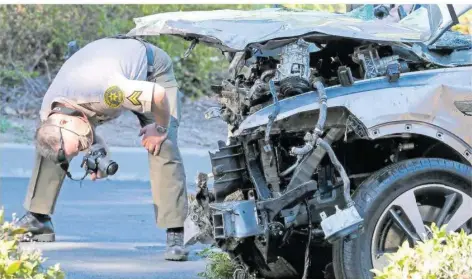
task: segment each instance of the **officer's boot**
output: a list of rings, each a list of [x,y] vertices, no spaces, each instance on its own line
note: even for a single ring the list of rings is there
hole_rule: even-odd
[[[178,228],[180,229],[167,229],[167,245],[165,254],[165,258],[166,260],[175,261],[186,261],[188,257],[188,252],[185,248],[183,242],[184,235],[183,230],[183,229]]]
[[[50,242],[55,242],[55,237],[54,228],[50,216],[46,215],[27,212],[15,225],[26,230],[25,235],[21,239],[21,241],[27,241]]]

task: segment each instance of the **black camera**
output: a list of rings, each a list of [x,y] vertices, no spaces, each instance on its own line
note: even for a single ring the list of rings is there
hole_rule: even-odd
[[[81,167],[85,168],[86,172],[91,173],[93,172],[98,173],[99,170],[104,174],[109,175],[113,175],[117,172],[118,168],[118,164],[112,160],[107,156],[107,152],[104,146],[99,144],[95,144],[91,146],[89,151],[84,155]]]

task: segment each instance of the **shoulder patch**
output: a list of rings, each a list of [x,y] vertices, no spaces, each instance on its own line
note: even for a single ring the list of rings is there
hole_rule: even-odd
[[[141,104],[141,103],[138,98],[139,98],[142,93],[142,91],[134,91],[131,95],[126,98],[132,103],[132,104],[136,106],[140,106]]]
[[[121,105],[124,101],[124,94],[122,90],[117,86],[111,86],[105,91],[104,96],[104,100],[106,105],[111,108],[117,108],[121,106]]]

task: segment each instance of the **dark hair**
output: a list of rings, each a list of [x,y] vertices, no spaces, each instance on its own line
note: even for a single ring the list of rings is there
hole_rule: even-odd
[[[37,152],[43,157],[56,163],[58,163],[57,161],[58,151],[60,147],[60,128],[52,125],[52,120],[48,119],[40,125],[40,126],[36,131],[35,137],[36,147]]]

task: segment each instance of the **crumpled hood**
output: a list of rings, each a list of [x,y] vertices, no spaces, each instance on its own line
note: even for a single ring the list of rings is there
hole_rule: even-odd
[[[279,8],[246,11],[234,10],[196,11],[162,13],[134,19],[136,27],[127,34],[132,35],[143,36],[167,34],[199,39],[200,41],[212,44],[222,49],[237,51],[244,50],[250,43],[262,43],[273,39],[294,37],[314,33],[322,33],[330,35],[375,41],[392,42],[421,42],[427,40],[430,35],[424,28],[408,26],[402,23],[395,23],[375,20],[371,21],[366,21],[346,15],[324,12],[287,10]]]

